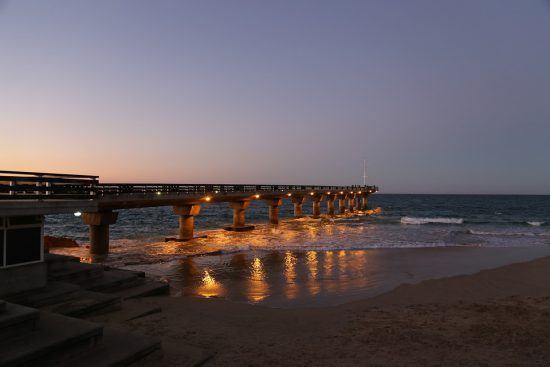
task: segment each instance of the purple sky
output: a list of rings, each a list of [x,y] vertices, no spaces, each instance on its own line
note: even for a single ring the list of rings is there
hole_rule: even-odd
[[[442,193],[550,193],[550,5],[542,0],[324,1],[281,0],[273,1],[133,1],[38,1],[3,1],[0,10],[0,125],[2,132],[0,169],[34,170],[99,174],[103,181],[331,184],[361,184],[363,158],[367,159],[369,182],[380,185],[383,192]]]

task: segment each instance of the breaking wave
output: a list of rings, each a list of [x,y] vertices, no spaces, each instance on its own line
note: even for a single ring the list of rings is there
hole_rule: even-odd
[[[532,226],[543,226],[541,225],[545,224],[545,222],[539,221],[527,221],[526,223]]]
[[[435,217],[431,218],[427,217],[406,217],[401,218],[400,222],[403,224],[413,225],[430,224],[463,224],[464,219],[460,218],[451,218]]]

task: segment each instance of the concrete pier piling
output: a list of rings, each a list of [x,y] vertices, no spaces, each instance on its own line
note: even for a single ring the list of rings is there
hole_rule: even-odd
[[[350,193],[349,195],[348,193],[348,208],[350,213],[356,212],[355,211],[355,206],[356,208],[355,199],[355,195],[354,193]]]
[[[238,201],[230,202],[230,205],[233,210],[233,225],[224,228],[225,230],[234,231],[248,231],[254,229],[254,225],[245,225],[245,212],[247,208],[251,205],[249,200],[244,200],[242,201]]]
[[[190,240],[194,238],[194,217],[200,213],[200,205],[185,205],[181,206],[173,206],[173,213],[179,215],[179,223],[178,238],[174,239],[170,238],[169,240],[184,241]]]
[[[275,225],[279,224],[278,214],[279,216],[279,208],[282,204],[282,199],[280,198],[277,198],[273,199],[267,199],[266,202],[268,204],[269,212],[268,211],[269,217],[269,223]]]
[[[302,206],[305,200],[305,198],[304,196],[296,195],[294,196],[292,196],[292,202],[294,205],[294,218],[299,218],[303,217]]]
[[[89,225],[90,249],[90,253],[93,255],[107,255],[109,251],[109,225],[115,224],[119,213],[111,211],[103,211],[105,212],[83,213],[82,216],[83,223]]]
[[[310,197],[312,201],[313,206],[312,211],[312,217],[315,218],[319,218],[321,214],[321,208],[320,204],[322,199],[323,199],[323,195],[322,194],[312,193],[314,195],[310,195]]]
[[[335,215],[335,208],[334,204],[336,196],[334,195],[328,194],[326,195],[327,201],[327,214],[331,216]]]
[[[346,210],[346,194],[339,194],[338,197],[338,210],[339,214],[345,214]]]
[[[368,198],[367,194],[365,193],[363,193],[361,197],[361,209],[362,211],[366,211],[367,210]]]

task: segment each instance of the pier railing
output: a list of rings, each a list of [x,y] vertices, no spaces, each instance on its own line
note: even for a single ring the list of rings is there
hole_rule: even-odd
[[[98,176],[67,174],[62,174],[38,172],[0,171],[0,200],[12,199],[87,199],[97,194],[96,188],[99,182]]]
[[[25,199],[29,200],[68,199],[94,199],[109,196],[114,196],[126,194],[147,195],[155,194],[160,195],[167,194],[198,195],[212,193],[230,194],[235,193],[247,193],[309,191],[340,191],[363,190],[367,192],[377,192],[377,186],[327,186],[305,185],[258,185],[236,184],[173,184],[151,183],[99,183],[99,176],[30,172],[8,171],[0,171],[0,200]]]

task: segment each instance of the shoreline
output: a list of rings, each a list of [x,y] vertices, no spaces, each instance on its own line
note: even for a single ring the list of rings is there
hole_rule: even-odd
[[[191,297],[174,297],[142,299],[135,303],[155,304],[162,308],[162,312],[121,324],[109,319],[109,315],[98,316],[98,320],[123,328],[161,338],[163,342],[165,357],[161,365],[195,365],[202,362],[207,366],[236,365],[358,365],[425,365],[442,364],[452,366],[465,365],[548,365],[550,361],[550,322],[547,318],[550,308],[550,255],[529,261],[516,263],[478,272],[473,274],[426,280],[416,284],[402,285],[379,296],[337,306],[287,309],[274,308],[238,303],[220,299],[206,299]],[[159,360],[149,365],[159,365]]]

